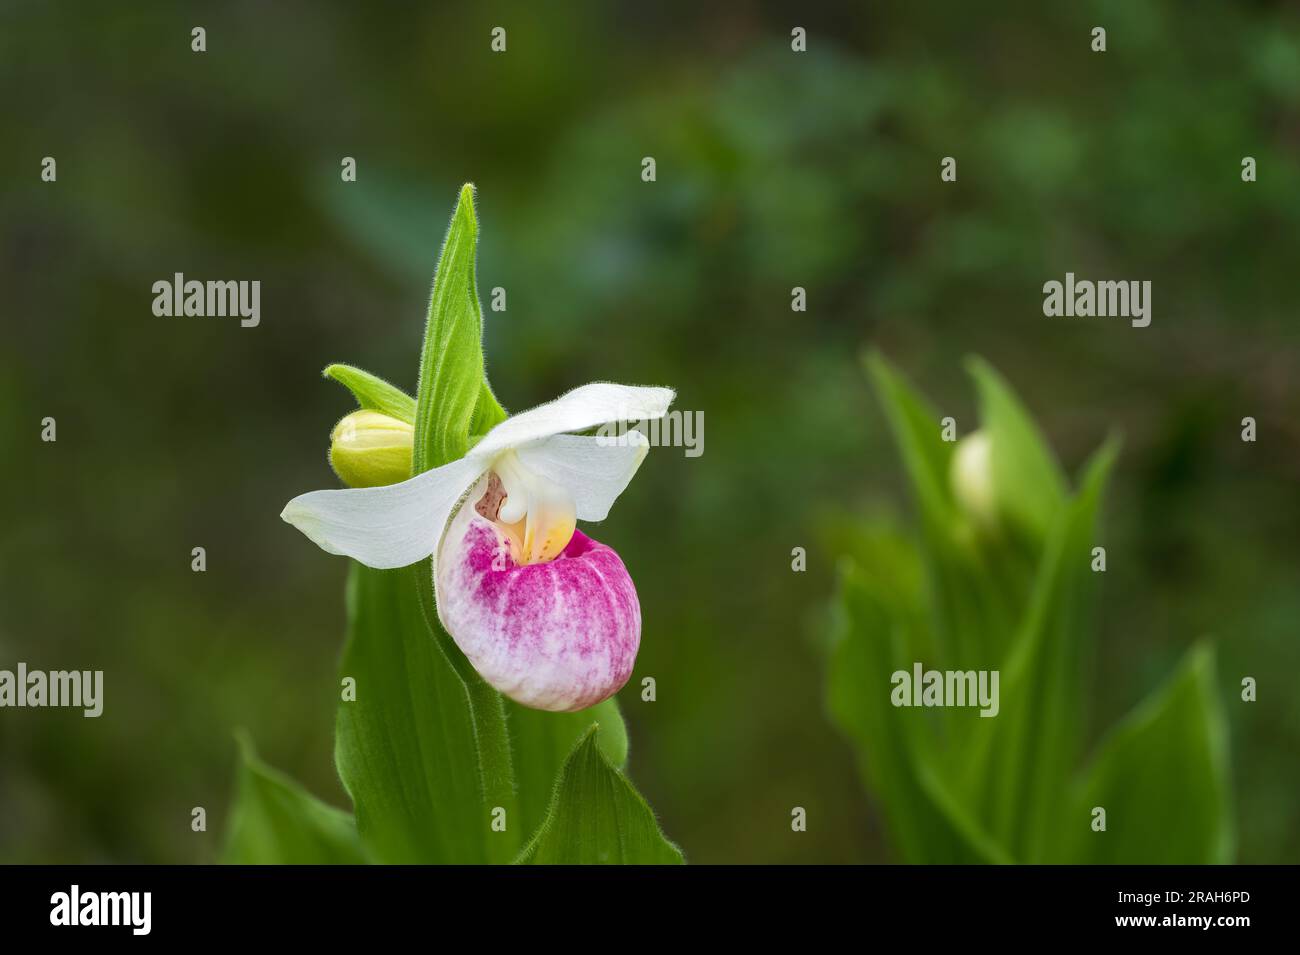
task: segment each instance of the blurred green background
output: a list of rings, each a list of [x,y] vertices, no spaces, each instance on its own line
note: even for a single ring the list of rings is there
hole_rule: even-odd
[[[844,743],[824,717],[822,640],[839,524],[872,511],[907,508],[898,462],[858,358],[877,345],[966,430],[975,406],[959,359],[982,353],[1013,382],[1071,473],[1112,428],[1126,439],[1103,524],[1108,551],[1089,739],[1129,709],[1200,635],[1217,638],[1243,862],[1300,860],[1300,696],[1295,693],[1300,622],[1300,339],[1296,236],[1300,234],[1300,13],[1293,4],[1134,2],[963,4],[857,3],[835,15],[759,2],[673,9],[638,3],[420,5],[3,3],[0,7],[0,315],[0,434],[6,503],[0,535],[0,667],[105,669],[105,712],[0,710],[0,861],[212,861],[234,784],[235,727],[248,727],[265,759],[336,805],[347,805],[331,763],[345,562],[321,553],[277,517],[290,496],[335,483],[324,458],[330,428],[353,401],[318,372],[330,360],[353,362],[412,390],[434,258],[461,182],[478,184],[480,292],[506,287],[509,311],[486,314],[489,375],[504,405],[518,411],[592,379],[675,385],[680,409],[705,413],[704,456],[657,449],[597,535],[623,555],[641,592],[645,633],[635,676],[620,696],[631,732],[630,773],[692,862],[849,862],[893,859]],[[1153,324],[1043,318],[1041,284],[1065,275],[1153,281]],[[178,271],[191,278],[261,280],[262,322],[153,316],[151,284]],[[1237,701],[1243,675],[1259,679],[1258,703]],[[957,157],[959,182],[940,183],[940,157]],[[1258,443],[1240,442],[1242,416],[1258,418]],[[791,573],[791,547],[808,547],[808,572]],[[207,807],[208,833],[190,832],[191,807]],[[58,443],[39,442],[42,417],[57,418]],[[40,182],[41,157],[57,158],[58,183]],[[191,547],[207,547],[208,572],[190,572]],[[808,29],[808,53],[789,51],[794,25]],[[190,28],[207,28],[207,53],[190,52]],[[358,182],[340,182],[341,157],[357,158]],[[790,832],[794,805],[808,808],[808,832]],[[1094,25],[1108,28],[1108,52],[1089,50]],[[641,157],[657,158],[658,182],[640,181]],[[791,287],[807,288],[808,312],[790,311]],[[645,675],[659,682],[652,705],[634,691]],[[1244,155],[1258,159],[1258,183],[1239,179]],[[507,28],[508,52],[489,51],[495,25]]]

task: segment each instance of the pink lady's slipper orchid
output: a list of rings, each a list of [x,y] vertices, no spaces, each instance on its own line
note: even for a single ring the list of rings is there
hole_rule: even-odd
[[[438,616],[449,634],[487,683],[517,702],[540,710],[573,711],[595,705],[618,691],[629,678],[639,645],[641,624],[638,596],[625,566],[614,551],[576,530],[576,520],[602,521],[647,454],[648,441],[636,430],[617,440],[574,434],[616,421],[661,419],[674,398],[672,389],[595,383],[574,389],[554,401],[509,418],[488,432],[460,459],[390,486],[311,491],[290,501],[281,515],[327,552],[346,555],[376,569],[404,567],[431,556]]]

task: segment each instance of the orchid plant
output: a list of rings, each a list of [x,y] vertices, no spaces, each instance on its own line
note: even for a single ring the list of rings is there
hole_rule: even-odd
[[[840,534],[841,567],[829,648],[828,701],[831,716],[856,751],[862,775],[884,816],[896,852],[908,862],[1149,863],[1214,863],[1231,861],[1233,842],[1226,730],[1210,645],[1193,644],[1175,673],[1090,747],[1084,703],[1095,644],[1090,624],[1094,588],[1106,565],[1095,522],[1118,445],[1109,440],[1092,456],[1073,490],[1028,413],[1000,376],[982,360],[970,362],[980,401],[980,427],[957,441],[945,440],[939,416],[882,357],[872,354],[868,366],[896,439],[920,518],[914,531],[880,519]],[[938,672],[1000,674],[1000,703],[988,709],[946,707],[941,697],[900,705],[890,679],[932,667]]]
[[[314,490],[290,500],[281,517],[326,552],[351,558],[347,598],[350,635],[343,655],[336,737],[336,766],[355,807],[355,817],[333,810],[257,760],[248,741],[225,857],[242,862],[682,862],[681,852],[663,836],[649,807],[624,774],[627,734],[613,696],[630,677],[641,639],[641,609],[631,576],[618,553],[577,529],[577,521],[603,521],[646,457],[649,442],[636,430],[615,441],[584,433],[610,423],[660,419],[673,401],[673,390],[598,382],[581,386],[528,411],[508,417],[486,379],[475,271],[477,229],[472,186],[462,188],[436,271],[415,397],[356,367],[331,364],[324,373],[349,388],[361,408],[341,420],[331,434],[330,463],[347,488]]]

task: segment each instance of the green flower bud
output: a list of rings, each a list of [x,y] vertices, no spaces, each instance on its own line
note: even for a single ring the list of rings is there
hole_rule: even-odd
[[[958,442],[952,457],[950,479],[955,498],[962,509],[975,525],[984,529],[989,529],[997,525],[997,502],[993,474],[992,444],[989,435],[982,431],[975,431]]]
[[[373,410],[359,410],[343,418],[332,431],[329,455],[331,466],[345,484],[353,488],[385,486],[402,482],[412,477],[413,425]]]

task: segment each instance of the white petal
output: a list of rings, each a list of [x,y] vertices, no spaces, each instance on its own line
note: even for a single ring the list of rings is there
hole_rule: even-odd
[[[291,500],[280,515],[325,551],[354,558],[367,566],[383,569],[403,567],[428,557],[437,547],[451,513],[468,488],[476,482],[487,465],[474,454],[394,485],[372,488],[321,490],[306,493]]]
[[[465,457],[396,485],[375,488],[324,490],[307,493],[290,501],[281,516],[327,552],[348,556],[374,568],[404,567],[435,553],[452,511],[499,454],[572,431],[582,431],[612,422],[652,420],[664,416],[675,395],[672,389],[595,383],[576,388],[555,400],[507,419],[482,438]],[[586,464],[567,468],[566,477],[585,466],[593,473],[576,483],[574,496],[582,519],[601,520],[635,471],[643,450],[632,447],[599,449],[616,452],[598,464],[588,452],[581,453]]]
[[[561,434],[517,449],[516,453],[525,467],[568,491],[576,504],[578,520],[600,521],[605,519],[613,503],[628,485],[648,452],[649,442],[641,432],[631,429],[622,439]]]
[[[663,417],[676,394],[670,388],[631,386],[599,382],[578,387],[555,400],[509,418],[490,431],[471,451],[470,457],[493,456],[499,452],[563,433],[582,431],[612,422],[649,420]]]

